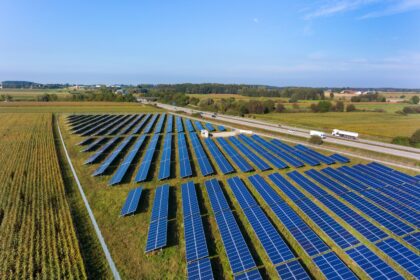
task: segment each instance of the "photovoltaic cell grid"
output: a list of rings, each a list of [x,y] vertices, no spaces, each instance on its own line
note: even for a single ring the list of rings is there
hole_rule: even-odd
[[[346,188],[322,174],[318,171],[313,169],[310,170],[305,171],[305,174],[312,178],[313,179],[333,192],[339,196],[350,191]]]
[[[372,279],[405,279],[399,274],[391,267],[370,250],[364,245],[348,250],[347,253]]]
[[[87,159],[84,163],[85,164],[89,164],[94,163],[102,156],[107,152],[116,141],[120,139],[119,137],[113,137],[115,138],[111,138],[105,145],[101,147],[101,149]]]
[[[311,256],[327,251],[329,248],[313,231],[282,199],[268,184],[261,176],[257,175],[249,176],[249,179],[256,189],[267,203],[278,218],[307,253]]]
[[[223,138],[216,138],[216,140],[230,157],[235,164],[240,168],[242,172],[249,172],[254,170],[254,169],[238,152],[233,149],[227,141]]]
[[[326,279],[358,279],[350,269],[339,259],[335,253],[331,252],[314,258],[314,261],[324,275],[325,275]]]
[[[206,154],[196,133],[190,133],[190,137],[192,142],[192,145],[196,155],[197,160],[199,164],[200,170],[203,176],[205,176],[210,175],[214,173],[214,171]]]
[[[138,207],[139,202],[141,197],[143,187],[139,187],[131,190],[130,191],[128,195],[121,211],[121,216],[124,216],[132,214],[136,212]]]
[[[92,134],[95,136],[99,135],[103,135],[105,134],[116,124],[123,121],[123,120],[128,117],[126,116],[119,115],[117,118],[113,119],[113,121],[103,126],[97,131]]]
[[[279,148],[257,135],[252,135],[251,138],[252,138],[256,141],[262,145],[267,149],[286,161],[294,167],[298,168],[304,166],[304,163],[291,156],[287,153],[283,151]]]
[[[166,114],[164,114],[166,113],[162,114],[157,124],[156,125],[154,132],[156,134],[161,133],[162,131],[163,126],[166,118]]]
[[[388,239],[380,242],[375,245],[390,257],[402,267],[410,273],[418,280],[420,277],[420,257],[415,253],[404,246],[393,238]]]
[[[161,180],[166,179],[170,177],[171,169],[171,162],[172,142],[172,134],[167,133],[164,138],[164,142],[162,158],[161,158],[158,176],[158,179]]]
[[[197,196],[195,187],[193,181],[189,181],[189,182],[182,184],[181,187],[182,200],[183,208],[183,213],[184,217],[186,217],[200,215],[200,211]]]
[[[219,131],[226,131],[226,128],[224,126],[220,125],[217,127]]]
[[[245,215],[253,228],[255,233],[263,246],[272,263],[277,264],[289,260],[294,259],[295,257],[273,225],[259,206],[239,177],[228,178],[228,182]]]
[[[244,273],[237,275],[233,278],[236,280],[257,280],[262,279],[262,278],[258,269],[253,269],[255,270],[248,271]]]
[[[198,121],[194,121],[194,123],[196,127],[199,131],[203,130],[204,128],[200,122]]]
[[[178,116],[176,116],[176,128],[178,133],[183,132],[184,132],[184,126],[183,128],[182,118]]]
[[[295,171],[291,171],[293,172],[288,172],[287,175],[292,179],[300,186],[311,194],[316,197],[321,197],[329,194],[326,191],[319,187],[315,184],[307,179],[306,177],[302,176],[299,172]]]
[[[129,116],[125,118],[124,121],[121,122],[114,127],[105,134],[110,135],[116,134],[120,135],[122,134],[118,133],[121,129],[131,121],[134,119],[135,115],[127,115]]]
[[[307,280],[311,279],[298,260],[297,260],[282,264],[276,267],[277,272],[282,280]]]
[[[122,164],[120,164],[117,170],[114,174],[112,178],[110,180],[108,184],[111,185],[120,184],[123,179],[128,169],[133,161],[139,150],[142,146],[145,140],[146,136],[142,135],[137,140],[125,159],[124,160]]]
[[[288,181],[279,174],[277,173],[273,173],[268,176],[271,181],[281,190],[293,201],[296,202],[300,200],[305,199],[306,197],[303,193],[299,191]]]
[[[136,126],[132,131],[132,132],[130,133],[135,134],[139,133],[141,129],[142,129],[149,119],[151,115],[152,114],[146,114],[143,118]]]
[[[277,139],[273,139],[272,141],[271,139],[271,143],[291,154],[311,166],[315,166],[320,164],[320,162],[316,159],[312,157],[311,157],[304,153],[296,149],[291,147]]]
[[[420,250],[420,232],[416,232],[416,233],[411,234],[404,237],[403,239],[408,243],[414,247],[418,250]]]
[[[234,168],[232,166],[221,152],[217,146],[212,139],[208,138],[207,138],[203,140],[206,144],[211,154],[219,167],[223,174],[226,174],[234,172]]]
[[[136,116],[128,125],[121,129],[118,133],[118,135],[122,135],[125,134],[131,130],[139,121],[142,117],[142,115],[136,115]]]
[[[151,218],[151,222],[162,219],[167,219],[168,215],[168,208],[169,190],[169,186],[170,185],[166,184],[157,188],[156,188],[154,201],[152,211]]]
[[[334,155],[330,155],[330,158],[341,163],[348,163],[351,161],[348,158],[343,156],[339,154],[332,154]]]
[[[232,142],[232,144],[242,152],[256,167],[262,171],[270,170],[272,168],[254,153],[237,139],[238,138],[232,137],[227,138]]]
[[[205,235],[201,216],[190,216],[188,217],[184,217],[184,232],[186,248],[186,258],[187,262],[198,260],[205,257],[209,256]]]
[[[215,131],[215,129],[211,123],[205,123],[205,127],[206,127],[208,131],[213,132],[211,131]]]
[[[131,141],[133,138],[133,136],[128,136],[127,138],[123,140],[123,141],[111,154],[102,164],[98,169],[96,169],[92,175],[93,176],[95,176],[102,175],[110,166],[117,158],[120,154]]]
[[[233,215],[231,210],[228,205],[226,199],[218,182],[216,179],[205,181],[205,186],[210,199],[211,204],[219,230],[232,271],[235,274],[254,268],[256,265],[254,261],[247,245]]]
[[[151,141],[149,144],[144,157],[141,163],[137,173],[135,177],[135,182],[141,182],[146,180],[148,175],[153,158],[155,153],[156,147],[158,141],[160,136],[159,134],[154,134]]]
[[[266,159],[271,163],[277,168],[283,169],[288,167],[288,165],[267,151],[259,145],[241,133],[238,137],[247,144],[260,154],[262,157]]]
[[[166,132],[167,133],[172,133],[173,131],[173,115],[168,115],[167,121]]]
[[[101,144],[106,141],[110,139],[109,138],[101,137],[99,138],[98,138],[83,149],[82,152],[87,152],[91,151],[95,149]]]
[[[303,152],[316,159],[329,165],[334,164],[335,162],[335,160],[331,159],[331,158],[321,154],[303,145],[299,144],[298,144],[294,146],[296,147],[295,148]]]
[[[195,262],[191,262],[187,264],[187,267],[188,279],[195,280],[210,280],[214,279],[212,271],[211,263],[209,258],[205,258]]]
[[[151,130],[156,121],[159,116],[159,114],[154,114],[146,126],[143,131],[143,134],[146,134],[150,133]]]
[[[189,154],[187,148],[185,134],[183,133],[178,133],[178,150],[179,158],[180,174],[181,178],[183,178],[188,177],[192,175],[192,171],[191,166]]]
[[[191,121],[190,119],[186,119],[185,122],[187,129],[188,132],[194,132],[195,130],[194,126],[193,126]]]
[[[340,184],[344,185],[353,190],[360,192],[364,191],[367,187],[359,183],[351,178],[340,172],[335,169],[329,167],[321,170],[321,172],[322,172],[327,175],[340,182]]]
[[[417,177],[410,176],[408,175],[393,169],[385,166],[381,164],[374,162],[370,162],[372,163],[367,164],[368,166],[373,168],[373,169],[377,170],[381,173],[389,174],[405,182],[405,183],[417,185],[417,187],[420,181]]]

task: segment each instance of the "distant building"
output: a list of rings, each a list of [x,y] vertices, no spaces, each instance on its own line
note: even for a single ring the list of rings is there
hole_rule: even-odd
[[[115,91],[115,94],[124,95],[128,94],[129,93],[125,90],[123,89],[119,89]]]

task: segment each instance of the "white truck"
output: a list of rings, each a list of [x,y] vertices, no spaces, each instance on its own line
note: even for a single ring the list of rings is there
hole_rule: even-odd
[[[333,129],[332,134],[334,136],[346,138],[353,139],[357,139],[359,135],[358,133],[354,132],[346,131],[337,129]]]
[[[323,139],[327,138],[326,137],[326,134],[325,133],[320,131],[310,130],[310,133],[309,131],[310,136],[318,136]]]

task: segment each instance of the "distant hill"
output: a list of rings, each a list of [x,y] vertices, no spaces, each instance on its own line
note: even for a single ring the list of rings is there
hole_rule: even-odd
[[[2,83],[1,81],[2,88],[7,89],[51,89],[64,88],[70,86],[67,84],[44,84],[27,81],[3,81]]]

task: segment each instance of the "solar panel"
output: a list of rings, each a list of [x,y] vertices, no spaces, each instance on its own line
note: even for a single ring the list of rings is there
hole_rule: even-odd
[[[277,139],[275,139],[271,140],[271,144],[272,143],[278,147],[282,149],[301,160],[306,163],[312,166],[315,166],[320,164],[320,162],[316,159],[298,150],[291,147]]]
[[[184,217],[184,232],[186,248],[186,258],[187,262],[198,260],[205,257],[208,257],[209,255],[201,216],[197,215],[199,216],[194,216]]]
[[[335,169],[328,167],[321,170],[324,173],[328,175],[334,179],[340,182],[340,184],[344,185],[355,191],[361,192],[367,188],[367,186],[366,186],[346,175],[340,172]]]
[[[273,155],[256,143],[241,133],[238,137],[247,144],[260,154],[260,155],[266,159],[271,163],[277,168],[283,169],[289,167],[285,163]]]
[[[307,280],[311,279],[310,277],[302,266],[298,260],[296,260],[277,266],[276,269],[278,274],[282,280]]]
[[[149,119],[151,115],[152,114],[146,114],[136,126],[132,131],[131,134],[136,134],[140,132],[140,131],[144,126]]]
[[[153,135],[152,139],[145,153],[145,155],[140,165],[137,173],[135,177],[135,182],[141,182],[146,180],[148,175],[153,158],[155,153],[156,147],[158,141],[160,136],[159,134],[154,134],[156,135]]]
[[[288,181],[279,174],[277,173],[273,173],[268,176],[271,181],[281,190],[293,201],[298,201],[306,198],[306,196],[295,187]]]
[[[128,115],[128,117],[122,121],[106,133],[107,135],[111,135],[116,134],[121,135],[121,133],[118,133],[122,128],[135,118],[135,115]]]
[[[234,150],[224,138],[216,138],[216,140],[230,157],[235,164],[240,168],[242,172],[249,172],[254,170],[254,169],[239,153]]]
[[[262,278],[258,269],[253,270],[249,271],[248,271],[244,273],[237,275],[233,278],[236,280],[255,280],[262,279]]]
[[[141,197],[143,187],[139,187],[131,190],[130,190],[125,202],[125,203],[121,211],[121,216],[124,216],[135,213],[137,210],[139,202]]]
[[[205,127],[206,127],[208,131],[213,132],[211,131],[215,131],[215,129],[212,124],[208,123],[205,123]]]
[[[248,160],[249,159],[259,170],[263,171],[271,169],[271,167],[254,153],[236,138],[234,137],[230,137],[228,138],[232,143],[232,144],[242,152]]]
[[[173,131],[173,115],[168,115],[167,121],[166,132],[167,133],[172,133]]]
[[[169,190],[169,186],[170,185],[166,184],[156,188],[151,217],[151,222],[163,219],[167,219],[168,215],[168,208]]]
[[[341,163],[349,163],[350,161],[350,159],[339,154],[332,154],[334,155],[330,155],[330,158]]]
[[[143,131],[143,134],[146,134],[150,133],[151,130],[156,121],[159,116],[159,114],[154,114],[146,126]]]
[[[291,156],[274,145],[257,135],[252,135],[251,138],[252,138],[259,143],[264,147],[276,155],[283,159],[294,167],[300,167],[304,166],[304,163]]]
[[[176,128],[178,133],[183,132],[184,132],[184,126],[183,128],[182,118],[180,116],[176,116]]]
[[[183,213],[184,217],[187,217],[196,215],[200,215],[200,211],[197,196],[195,187],[193,181],[188,182],[181,185],[182,199],[183,209]]]
[[[188,133],[189,132],[194,132],[195,130],[195,128],[194,128],[190,119],[186,119],[185,121]]]
[[[119,137],[113,137],[115,138],[111,138],[104,146],[102,146],[100,150],[90,157],[83,163],[85,164],[90,164],[94,163],[108,151],[114,143],[120,139]]]
[[[329,248],[315,233],[294,211],[291,207],[286,204],[277,193],[275,193],[265,180],[259,175],[255,175],[248,177],[253,185],[270,207],[277,217],[284,225],[290,233],[297,241],[307,253],[311,256],[327,251]]]
[[[417,211],[420,211],[420,201],[418,197],[415,197],[407,194],[406,192],[402,191],[396,187],[389,187],[381,189],[380,188],[380,192],[387,195],[388,197],[392,198],[397,202],[401,204],[409,207]]]
[[[263,246],[272,263],[275,264],[295,258],[294,254],[291,251],[273,225],[259,206],[239,177],[228,178],[228,183],[231,188],[243,211],[259,240]]]
[[[208,138],[207,137],[204,141],[208,148],[212,156],[216,162],[223,174],[226,174],[234,172],[234,170],[232,166],[221,152],[217,146],[212,139]]]
[[[407,243],[411,245],[418,250],[420,250],[420,232],[415,232],[415,233],[408,235],[403,238]]]
[[[192,145],[196,155],[196,158],[199,164],[200,170],[203,176],[205,176],[210,175],[214,173],[214,171],[206,154],[198,137],[196,133],[190,133],[190,137],[192,142]]]
[[[198,121],[194,121],[194,123],[196,127],[199,131],[204,130],[204,128],[200,122]]]
[[[367,165],[383,173],[389,174],[407,183],[412,184],[418,184],[419,180],[417,177],[413,177],[406,174],[393,169],[377,163],[376,162],[372,162],[368,164]]]
[[[162,114],[157,124],[156,125],[154,132],[156,134],[161,133],[162,131],[163,125],[165,121],[166,117],[166,113]]]
[[[300,144],[296,144],[298,145],[295,145],[295,148],[303,152],[316,159],[329,165],[335,163],[335,160],[331,159],[331,158],[324,155],[307,147]]]
[[[128,169],[132,163],[139,150],[142,146],[145,140],[146,136],[147,135],[143,135],[139,137],[123,162],[119,167],[110,180],[108,184],[113,185],[121,183],[121,182],[125,175]]]
[[[404,184],[405,182],[389,174],[383,173],[381,172],[380,176],[377,176],[378,172],[378,171],[371,167],[367,165],[363,165],[359,164],[352,167],[363,173],[369,174],[370,175],[383,182],[393,186],[396,185]]]
[[[192,171],[191,167],[190,158],[187,147],[186,142],[185,134],[183,133],[178,133],[178,150],[179,158],[180,174],[181,178],[183,178],[188,177],[192,175]]]
[[[80,142],[76,144],[80,146],[86,145],[95,139],[91,137],[88,137],[84,139]]]
[[[206,258],[193,262],[187,264],[188,279],[191,280],[212,280],[214,279],[212,271],[211,263],[209,258]]]
[[[286,174],[292,179],[300,186],[311,194],[316,197],[321,197],[329,194],[324,190],[309,180],[298,172],[297,171],[293,171]]]
[[[84,129],[80,131],[77,132],[79,132],[84,136],[89,135],[96,134],[96,132],[100,130],[104,127],[108,126],[110,123],[114,123],[115,120],[120,118],[118,117],[120,116],[110,116],[107,118],[102,120],[93,126],[89,126],[89,129]]]
[[[120,154],[131,141],[133,138],[133,136],[128,136],[127,138],[123,140],[119,146],[112,152],[110,156],[106,158],[106,159],[98,169],[96,169],[92,175],[93,176],[95,176],[102,175],[110,166],[117,158]]]
[[[367,174],[361,175],[358,171],[348,167],[349,166],[343,166],[336,169],[339,171],[353,178],[354,179],[359,181],[368,186],[375,188],[381,188],[386,186],[387,185],[374,178],[368,176]]]
[[[79,125],[73,127],[72,129],[75,134],[89,135],[93,132],[97,130],[98,128],[99,127],[109,122],[109,118],[111,121],[113,117],[109,115],[103,115],[101,116],[97,116],[91,121],[83,123]]]
[[[166,246],[167,242],[167,234],[168,220],[166,219],[160,219],[162,220],[157,220],[150,223],[149,228],[148,235],[145,252],[149,252]]]
[[[338,257],[335,253],[332,252],[319,256],[314,259],[315,264],[320,268],[321,272],[325,275],[326,279],[359,279],[354,274]]]
[[[417,279],[420,279],[420,257],[415,253],[404,246],[393,238],[389,238],[376,244],[379,249],[380,249],[397,263],[411,274]]]
[[[316,181],[326,187],[337,195],[339,196],[344,193],[349,192],[349,190],[336,182],[330,179],[316,170],[313,169],[305,171],[305,174],[309,176]]]
[[[215,214],[221,211],[227,210],[231,210],[227,202],[219,183],[216,179],[212,179],[205,182],[205,185],[210,201],[213,211]]]
[[[86,152],[94,150],[96,148],[102,143],[108,140],[109,140],[109,138],[101,137],[99,138],[98,138],[83,149],[82,152]]]
[[[115,126],[115,124],[116,124],[123,121],[129,116],[127,115],[118,115],[117,117],[110,122],[105,125],[101,126],[101,128],[92,134],[95,135],[103,135]]]
[[[405,279],[400,275],[390,266],[365,246],[364,245],[348,250],[347,253],[372,279]]]
[[[220,125],[217,127],[219,131],[226,131],[226,128],[224,126]]]
[[[161,180],[169,178],[171,174],[171,163],[172,143],[172,134],[166,133],[164,139],[163,153],[160,162],[160,164],[158,176],[158,180]]]
[[[120,131],[119,131],[118,135],[122,135],[125,134],[131,130],[139,121],[142,117],[142,115],[136,115],[136,117],[125,127]]]

